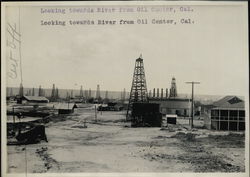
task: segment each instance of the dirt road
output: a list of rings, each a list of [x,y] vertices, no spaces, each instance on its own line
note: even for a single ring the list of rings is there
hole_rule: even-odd
[[[55,119],[46,125],[46,132],[49,143],[43,142],[38,144],[23,146],[8,146],[8,169],[10,173],[23,172],[37,173],[68,172],[245,172],[244,157],[244,140],[245,138],[243,133],[237,133],[209,131],[204,129],[199,129],[196,131],[189,131],[179,125],[163,128],[130,128],[128,123],[124,122],[126,112],[99,112],[97,117],[99,121],[95,122],[94,113],[94,109],[84,108],[80,108],[72,115]],[[83,128],[86,121],[87,128]]]

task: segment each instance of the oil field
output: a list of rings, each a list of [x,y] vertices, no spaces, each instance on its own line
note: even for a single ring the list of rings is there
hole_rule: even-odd
[[[122,91],[111,95],[111,91],[101,91],[100,84],[95,91],[84,90],[82,85],[77,93],[69,90],[63,93],[54,84],[49,94],[45,94],[45,89],[25,89],[21,84],[17,94],[12,87],[7,89],[7,139],[8,173],[25,173],[84,172],[245,172],[245,107],[244,98],[236,96],[219,97],[211,101],[202,98],[198,99],[194,92],[194,86],[200,82],[187,82],[192,84],[192,94],[183,97],[177,93],[177,78],[173,77],[169,89],[157,88],[148,91],[146,80],[143,60],[141,56],[136,59],[130,92]]]
[[[2,103],[1,121],[2,125],[2,157],[3,176],[11,177],[32,176],[139,176],[206,176],[213,175],[245,177],[249,176],[249,76],[248,33],[247,24],[248,14],[246,2],[219,2],[147,1],[99,2],[55,2],[49,3],[5,2],[1,9],[3,30],[1,67]]]

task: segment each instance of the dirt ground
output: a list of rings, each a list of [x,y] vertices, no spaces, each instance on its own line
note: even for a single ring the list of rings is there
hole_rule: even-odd
[[[75,172],[245,172],[245,136],[243,132],[210,131],[202,128],[202,120],[196,120],[194,121],[196,128],[191,131],[188,128],[188,120],[184,119],[178,119],[177,125],[170,125],[160,128],[130,128],[129,123],[125,121],[125,112],[98,112],[97,117],[97,121],[95,123],[94,108],[78,108],[73,115],[66,116],[54,117],[46,126],[46,132],[49,143],[43,142],[31,145],[8,146],[8,173],[21,173],[25,172],[34,173]],[[88,128],[84,128],[84,121],[87,127]]]

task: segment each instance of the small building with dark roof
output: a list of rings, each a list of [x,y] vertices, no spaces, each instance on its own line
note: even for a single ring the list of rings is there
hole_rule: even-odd
[[[229,130],[238,131],[245,130],[245,107],[244,100],[236,96],[227,96],[213,103],[213,105],[209,111],[207,112],[207,116],[204,116],[204,124],[206,128],[216,130]]]
[[[49,101],[46,97],[38,96],[23,96],[22,99],[22,103],[48,103]]]

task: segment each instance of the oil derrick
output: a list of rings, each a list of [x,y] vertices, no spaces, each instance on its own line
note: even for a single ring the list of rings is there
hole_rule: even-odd
[[[55,84],[53,84],[51,95],[51,101],[55,101],[56,97],[56,95]]]
[[[176,81],[174,77],[173,76],[171,83],[170,93],[169,97],[173,98],[176,97],[177,97],[177,92]]]
[[[40,85],[39,87],[38,96],[42,96],[42,89]]]
[[[96,95],[96,99],[100,99],[100,85],[97,85]]]
[[[166,98],[168,98],[168,89],[166,87]]]
[[[145,74],[143,62],[142,56],[140,54],[140,56],[137,60],[136,58],[134,72],[133,76],[131,89],[130,94],[129,102],[127,112],[126,119],[128,119],[129,111],[130,110],[131,110],[133,103],[137,103],[146,102],[148,101],[147,95],[147,91]]]
[[[108,91],[106,89],[105,94],[104,103],[108,103],[109,101],[108,95]]]
[[[80,98],[83,98],[83,88],[81,84],[80,93]]]
[[[24,92],[23,86],[21,82],[20,84],[18,97],[17,95],[17,102],[18,104],[22,104],[22,99]]]
[[[21,82],[19,90],[19,96],[22,97],[23,95],[23,86]]]

